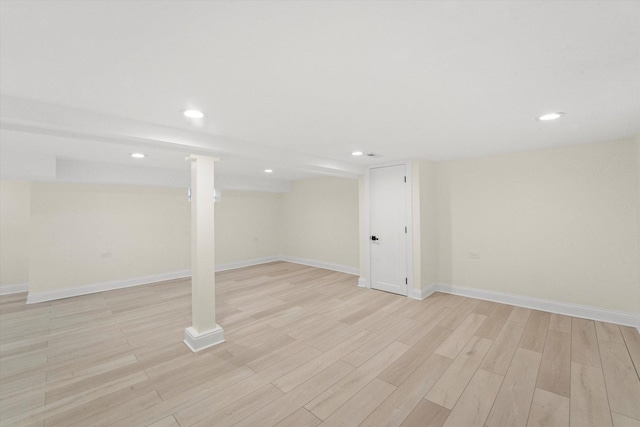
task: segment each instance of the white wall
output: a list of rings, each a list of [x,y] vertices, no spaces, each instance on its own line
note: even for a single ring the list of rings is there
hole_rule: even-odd
[[[86,285],[167,273],[190,269],[190,208],[184,189],[174,189],[109,185],[92,185],[45,183],[33,183],[31,194],[31,213],[30,270],[29,291],[37,293]]]
[[[281,193],[242,191],[223,191],[221,199],[215,206],[216,260],[216,265],[222,266],[243,261],[278,256],[281,251],[281,227],[280,222],[282,197]]]
[[[468,287],[628,312],[640,312],[638,225],[637,157],[633,141],[629,140],[567,147],[438,164],[437,169],[438,249],[438,279],[440,283]],[[479,259],[470,259],[470,252],[479,253]]]
[[[29,279],[29,246],[30,224],[30,186],[29,182],[9,181],[0,181],[0,286],[6,285],[25,284]]]
[[[311,260],[348,267],[355,271],[359,271],[359,181],[355,179],[324,177],[294,181],[291,192],[282,194],[282,214],[281,218],[282,240],[282,255],[290,257]]]

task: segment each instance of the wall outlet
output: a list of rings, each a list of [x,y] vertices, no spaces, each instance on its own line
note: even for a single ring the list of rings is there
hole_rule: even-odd
[[[472,259],[479,259],[480,257],[479,253],[477,252],[469,252],[468,255],[469,258]]]
[[[106,253],[102,253],[101,256],[102,259],[109,258],[111,257],[111,253],[109,252],[104,252]]]

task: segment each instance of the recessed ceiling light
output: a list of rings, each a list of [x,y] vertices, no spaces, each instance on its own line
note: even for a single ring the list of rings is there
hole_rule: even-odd
[[[190,110],[185,110],[183,113],[186,117],[198,119],[204,117],[204,115],[201,111],[189,109]]]
[[[140,159],[145,158],[145,154],[141,153],[133,153],[132,152],[131,157],[138,159]]]
[[[561,117],[564,113],[562,112],[553,112],[555,113],[551,113],[545,114],[539,117],[538,118],[539,121],[546,121],[555,120]]]
[[[264,172],[267,173],[273,173],[273,170],[271,169],[265,169]]]
[[[351,153],[353,157],[354,156],[359,156],[363,155],[363,152],[361,151],[355,151]]]

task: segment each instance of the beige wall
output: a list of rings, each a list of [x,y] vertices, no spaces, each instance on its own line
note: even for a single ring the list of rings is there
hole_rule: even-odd
[[[180,271],[190,269],[190,208],[184,189],[175,189],[144,187],[61,184],[34,184],[33,201],[32,277],[30,288],[31,292],[41,292],[98,283]],[[281,195],[276,193],[225,191],[216,207],[216,266],[260,258],[276,256],[280,254],[279,222]]]
[[[442,283],[629,312],[640,312],[639,262],[637,204],[637,160],[633,141],[629,140],[567,147],[445,163],[437,165],[438,253],[438,281]],[[471,252],[479,254],[479,260],[468,257]]]
[[[636,154],[636,163],[637,185],[637,224],[638,246],[638,250],[640,253],[640,132],[635,136]],[[640,312],[640,261],[637,269],[639,269],[638,278],[638,285],[637,312]]]
[[[437,283],[438,252],[437,241],[438,226],[437,221],[437,185],[436,164],[426,161],[420,161],[420,174],[419,178],[420,198],[420,235],[421,257],[421,287],[424,289]]]
[[[359,244],[359,278],[366,282],[368,279],[369,273],[367,270],[366,247],[369,243],[369,239],[366,221],[367,198],[366,195],[366,181],[364,175],[358,178],[358,203],[359,213],[358,217],[359,225],[359,238],[358,236]]]
[[[282,254],[286,256],[335,264],[350,267],[357,271],[359,267],[359,210],[358,206],[359,194],[359,183],[357,179],[351,179],[327,177],[302,180],[293,183],[292,192],[282,194],[282,214],[281,218],[282,236]]]
[[[21,284],[27,283],[29,279],[29,265],[30,205],[30,186],[29,182],[5,181],[0,181],[0,286],[4,285]]]
[[[282,195],[278,193],[239,191],[223,191],[221,200],[215,204],[216,264],[221,265],[261,258],[277,256],[280,254],[281,240],[280,224]]]
[[[36,293],[85,285],[166,273],[190,269],[190,208],[184,189],[172,189],[107,185],[93,185],[32,183],[31,216],[30,273],[29,290]]]
[[[88,185],[57,183],[27,183],[2,181],[0,206],[1,220],[0,246],[2,250],[2,284],[30,283],[30,292],[36,293],[181,271],[190,269],[190,206],[186,199],[186,190],[180,189],[110,185]],[[298,182],[291,194],[236,191],[223,191],[221,201],[216,204],[216,265],[225,265],[284,254],[293,257],[353,267],[359,266],[358,180],[322,178]]]
[[[418,159],[413,159],[410,164],[411,177],[410,181],[411,187],[411,222],[410,231],[412,258],[411,269],[411,277],[408,291],[408,296],[412,296],[416,291],[420,292],[422,288],[423,276],[422,259],[423,261],[422,248],[422,233],[421,228],[422,224],[421,205],[422,196],[421,191],[421,177],[424,172],[422,165],[423,161]]]
[[[435,282],[623,311],[640,312],[640,135],[633,140],[583,145],[436,164],[425,161],[413,162],[419,198],[419,222],[420,276],[423,289]],[[0,207],[1,284],[30,283],[32,293],[189,269],[189,209],[184,190],[141,187],[1,182]],[[280,255],[357,268],[362,264],[359,212],[363,207],[364,180],[334,178],[318,178],[295,182],[292,191],[284,194],[253,192],[225,191],[216,207],[216,264],[220,265]],[[469,252],[479,253],[479,259],[469,258]],[[31,266],[28,259],[31,234]]]

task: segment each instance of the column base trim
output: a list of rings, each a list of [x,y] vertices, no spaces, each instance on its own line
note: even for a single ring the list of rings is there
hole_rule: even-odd
[[[224,332],[222,327],[216,324],[215,328],[211,330],[199,333],[192,327],[185,328],[185,332],[184,343],[194,352],[198,352],[224,342]]]

